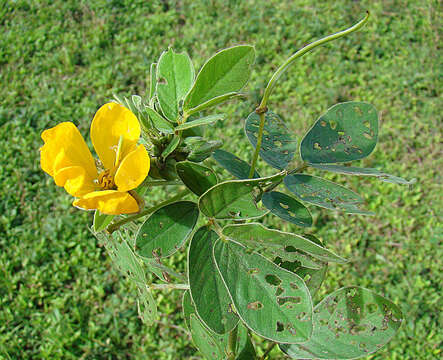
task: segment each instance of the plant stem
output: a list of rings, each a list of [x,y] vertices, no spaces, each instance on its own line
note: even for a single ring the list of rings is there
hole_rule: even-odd
[[[155,186],[172,185],[180,185],[184,184],[180,181],[176,181],[172,180],[171,181],[159,180],[150,180],[152,181],[147,181],[143,182],[143,185],[150,186]]]
[[[119,229],[123,225],[130,222],[134,221],[142,217],[154,212],[160,208],[164,206],[181,199],[190,192],[187,188],[171,198],[160,203],[137,214],[129,216],[121,220],[111,224],[107,228],[107,232],[111,233]]]
[[[235,360],[236,356],[236,351],[238,332],[238,325],[236,325],[235,328],[230,331],[228,339],[228,349],[229,353],[228,360]]]
[[[303,172],[309,165],[306,163],[305,163],[300,166],[294,169],[287,172],[287,175],[291,175],[291,174]],[[283,179],[271,185],[263,190],[265,192],[270,192],[282,183]]]
[[[263,134],[263,131],[265,123],[265,114],[264,112],[259,114],[260,118],[259,131],[258,130],[257,142],[253,156],[253,157],[249,174],[249,178],[253,178],[257,161],[259,153],[261,146]]]
[[[274,342],[272,342],[268,347],[260,359],[261,360],[265,360],[266,358],[275,346],[277,344]]]
[[[277,70],[273,75],[270,80],[266,88],[261,102],[258,109],[262,110],[266,109],[267,103],[270,96],[274,88],[277,81],[284,72],[292,63],[296,59],[302,56],[316,47],[347,35],[361,28],[367,21],[369,17],[369,10],[364,18],[360,21],[351,27],[342,31],[336,33],[325,37],[305,46],[299,50],[285,61]]]
[[[189,289],[189,285],[187,284],[180,284],[169,283],[165,284],[152,284],[148,285],[150,289],[155,290],[173,289],[182,290],[187,290]]]

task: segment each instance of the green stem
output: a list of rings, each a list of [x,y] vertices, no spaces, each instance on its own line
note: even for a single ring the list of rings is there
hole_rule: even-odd
[[[176,181],[172,180],[171,181],[159,180],[149,180],[151,181],[144,181],[142,185],[151,186],[155,186],[174,185],[180,185],[184,184],[180,181]]]
[[[209,224],[215,231],[222,241],[227,241],[225,235],[223,234],[223,230],[221,226],[217,223],[215,219],[211,218],[209,222]]]
[[[187,284],[178,284],[169,283],[165,284],[152,284],[148,285],[150,289],[155,290],[173,289],[182,290],[187,290],[189,289],[189,285]]]
[[[367,11],[366,17],[351,27],[339,32],[318,40],[312,43],[307,45],[299,50],[285,61],[277,70],[273,75],[268,84],[266,88],[261,102],[258,109],[265,110],[267,105],[268,100],[274,88],[277,81],[288,67],[291,65],[294,60],[302,56],[316,47],[339,38],[340,38],[360,29],[367,21],[369,17],[369,11]]]
[[[259,153],[261,146],[265,121],[265,114],[264,112],[259,114],[260,118],[259,131],[258,130],[257,142],[253,156],[253,157],[249,174],[249,178],[253,178],[258,158]]]
[[[236,356],[237,339],[238,335],[238,325],[236,325],[235,328],[230,331],[228,339],[228,349],[229,353],[228,360],[235,360]]]
[[[304,163],[304,164],[294,169],[287,172],[287,175],[291,175],[291,174],[303,172],[305,169],[309,167],[310,166],[306,163]],[[264,192],[270,192],[282,183],[283,179],[275,183],[264,189]]]
[[[134,221],[138,219],[154,212],[160,208],[171,203],[181,199],[190,192],[188,189],[186,189],[171,198],[160,203],[137,214],[129,216],[121,220],[111,224],[107,228],[107,232],[111,233],[119,229],[123,225],[130,222]]]
[[[261,360],[265,360],[266,358],[275,346],[277,344],[274,342],[272,342],[268,347],[265,352],[260,359]]]

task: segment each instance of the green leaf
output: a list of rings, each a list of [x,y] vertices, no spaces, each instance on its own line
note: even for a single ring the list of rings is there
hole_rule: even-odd
[[[217,149],[222,146],[223,143],[219,140],[211,141],[207,141],[201,137],[189,137],[184,140],[186,146],[185,150],[189,152],[187,159],[194,162],[199,162],[203,161],[209,157],[210,157],[213,152]]]
[[[237,354],[238,354],[236,360],[250,360],[254,358],[255,354],[255,350],[251,342],[248,334],[248,330],[242,323],[238,323]],[[191,330],[190,325],[190,319],[192,314],[198,318],[198,314],[196,313],[195,306],[191,298],[189,291],[186,291],[184,294],[182,303],[183,313],[185,323],[189,330]],[[214,339],[217,339],[220,346],[224,351],[225,355],[228,351],[228,341],[229,333],[223,335],[219,335],[206,328],[207,331],[212,335]]]
[[[210,100],[229,93],[238,92],[248,81],[255,56],[255,52],[253,47],[248,45],[241,45],[222,50],[216,54],[205,63],[200,71],[192,88],[186,96],[183,107],[185,111],[196,107]]]
[[[256,358],[256,354],[255,349],[248,334],[247,329],[243,326],[239,327],[239,336],[237,354],[236,360],[249,360],[254,359]],[[242,336],[242,331],[246,334]]]
[[[113,215],[108,215],[100,213],[97,209],[94,214],[93,224],[93,228],[95,232],[99,232],[105,230],[107,226],[111,223],[115,216]]]
[[[214,172],[209,168],[205,166],[195,163],[187,161],[176,163],[176,170],[179,177],[188,188],[197,195],[200,196],[210,188],[217,184],[217,178]]]
[[[263,254],[273,258],[278,256],[284,261],[299,261],[303,266],[317,269],[321,267],[318,262],[314,262],[311,258],[324,262],[346,263],[346,260],[303,236],[267,228],[258,223],[243,224],[227,225],[223,230],[223,234],[232,239],[251,249],[259,250],[263,250]]]
[[[157,88],[156,88],[158,100],[162,113],[172,122],[176,122],[179,115],[179,105],[180,103],[191,88],[194,78],[194,70],[190,57],[185,53],[175,53],[172,48],[164,52],[160,57],[157,68]]]
[[[380,170],[372,168],[362,168],[349,166],[337,165],[312,164],[309,165],[317,169],[343,174],[351,175],[366,176],[372,176],[376,177],[382,181],[390,183],[405,185],[411,185],[415,183],[417,179],[413,179],[409,181],[399,177],[382,172]]]
[[[175,128],[176,131],[180,131],[188,129],[195,127],[207,125],[212,124],[219,120],[223,120],[226,116],[223,114],[215,114],[217,115],[212,115],[208,116],[188,122],[177,126]]]
[[[157,73],[157,63],[152,63],[150,67],[150,82],[149,99],[147,100],[151,100],[154,97],[156,93]]]
[[[332,210],[337,210],[356,214],[369,215],[373,215],[373,213],[360,209],[358,205],[363,204],[364,200],[356,193],[330,181],[304,174],[288,175],[284,180],[286,187],[300,199],[305,202],[321,207]]]
[[[212,99],[186,111],[188,115],[188,116],[201,111],[220,104],[233,99],[236,98],[245,98],[245,96],[246,95],[235,92],[225,94]]]
[[[218,184],[210,189],[199,198],[199,208],[206,216],[221,219],[234,219],[238,220],[245,219],[258,218],[264,216],[268,211],[257,207],[256,194],[260,186],[267,186],[281,180],[285,175],[285,173],[277,173],[279,174],[264,178],[241,180],[234,180],[228,181]]]
[[[281,349],[292,358],[299,359],[354,359],[367,356],[383,347],[397,332],[402,322],[403,318],[401,311],[394,303],[366,289],[358,287],[347,287],[336,291],[328,296],[315,307],[313,319],[314,323],[314,329],[311,339],[302,345],[280,345]]]
[[[268,209],[275,215],[283,219],[299,226],[306,227],[312,226],[312,217],[310,213],[306,207],[302,204],[296,200],[289,196],[283,193],[274,191],[272,192],[265,192],[262,197],[262,202],[264,206]]]
[[[196,314],[195,308],[191,298],[189,290],[188,290],[184,292],[182,303],[183,315],[185,322],[186,325],[189,331],[191,330],[190,325],[190,318],[191,314]]]
[[[120,241],[119,241],[111,235],[102,237],[104,245],[114,264],[121,273],[137,285],[138,293],[137,305],[139,314],[143,322],[149,325],[153,323],[157,316],[157,309],[155,301],[150,291],[146,286],[146,276],[142,266],[127,242],[124,237],[119,234]]]
[[[204,326],[195,314],[190,314],[190,327],[191,331],[192,339],[199,351],[204,355],[206,359],[221,360],[225,360],[224,352],[220,345],[221,345],[216,337],[214,337],[212,333]]]
[[[305,283],[309,290],[312,298],[316,295],[322,284],[324,280],[328,268],[328,264],[324,263],[320,269],[312,269],[304,267],[300,267],[295,270],[295,273],[301,277]]]
[[[141,259],[146,265],[149,271],[153,273],[159,279],[164,282],[171,282],[171,277],[175,278],[183,282],[187,281],[187,278],[183,275],[175,271],[162,263],[159,258],[152,259],[150,258],[146,258],[142,257]]]
[[[230,173],[236,177],[240,179],[248,179],[249,177],[250,165],[246,162],[233,154],[221,149],[217,149],[212,155],[219,165],[225,169]],[[259,178],[261,177],[256,170],[254,173],[254,178]]]
[[[171,123],[170,123],[159,114],[153,109],[148,107],[145,107],[147,113],[154,126],[157,130],[166,134],[173,134],[174,132],[174,128]]]
[[[238,314],[248,327],[262,337],[278,342],[292,343],[303,342],[310,338],[312,327],[311,319],[312,315],[312,303],[310,294],[305,284],[298,276],[279,267],[258,254],[247,251],[245,247],[235,242],[218,240],[214,247],[214,257],[221,275],[227,287]]]
[[[179,144],[181,140],[180,136],[174,136],[171,141],[168,145],[163,151],[161,155],[164,158],[166,158],[171,154],[171,152],[172,154]]]
[[[164,206],[153,213],[141,226],[136,237],[136,250],[139,255],[148,258],[166,257],[171,255],[181,248],[195,226],[199,215],[198,209],[195,203],[188,201],[181,201]]]
[[[346,162],[363,158],[368,156],[376,146],[378,134],[378,117],[376,109],[370,104],[362,102],[348,102],[337,104],[330,108],[327,113],[321,116],[305,136],[301,143],[301,156],[304,161],[311,163],[329,163]]]
[[[223,334],[228,332],[236,326],[238,322],[238,318],[233,311],[232,307],[232,303],[226,288],[214,262],[212,255],[214,242],[219,238],[217,234],[206,226],[199,229],[194,235],[189,248],[188,259],[188,271],[190,291],[197,312],[199,316],[210,329],[219,334]]]
[[[263,160],[273,167],[281,170],[287,167],[287,166],[293,158],[297,150],[297,144],[296,140],[292,139],[284,123],[278,115],[268,110],[265,115],[265,123],[263,131],[262,143],[259,154]],[[260,121],[260,117],[254,110],[248,117],[245,123],[245,132],[250,142],[254,148],[256,147]]]

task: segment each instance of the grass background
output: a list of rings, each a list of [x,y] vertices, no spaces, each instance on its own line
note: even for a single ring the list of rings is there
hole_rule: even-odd
[[[331,267],[321,296],[341,286],[356,284],[383,294],[401,306],[406,319],[397,337],[371,359],[438,359],[442,351],[442,217],[442,99],[441,4],[438,0],[307,1],[252,0],[244,1],[128,1],[122,0],[78,1],[1,1],[0,6],[0,80],[2,92],[0,113],[0,359],[198,359],[184,326],[180,308],[181,294],[156,292],[161,318],[149,329],[137,317],[134,289],[113,270],[105,252],[87,230],[92,215],[72,208],[70,197],[40,170],[39,162],[40,132],[63,121],[73,121],[86,137],[94,113],[113,93],[145,95],[150,64],[171,44],[178,51],[187,50],[197,68],[218,49],[238,43],[254,44],[258,53],[253,75],[246,89],[249,99],[222,107],[229,115],[227,121],[208,130],[210,136],[225,139],[225,148],[249,161],[251,150],[242,132],[243,119],[253,110],[268,79],[279,64],[302,45],[352,24],[370,8],[373,17],[362,31],[318,49],[298,61],[279,83],[270,101],[270,108],[282,115],[299,139],[317,117],[338,101],[361,100],[373,103],[382,114],[379,143],[373,155],[355,165],[381,168],[390,173],[419,180],[412,188],[387,184],[374,179],[339,176],[326,176],[361,193],[377,216],[368,218],[312,209],[317,226],[312,230],[334,251],[352,260],[350,264]],[[289,230],[289,226],[269,217],[265,222]],[[147,202],[157,200],[162,195],[156,191],[148,194]],[[169,260],[183,267],[183,254]],[[270,358],[282,359],[277,350]]]

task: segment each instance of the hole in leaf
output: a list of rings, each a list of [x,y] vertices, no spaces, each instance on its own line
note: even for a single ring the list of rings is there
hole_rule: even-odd
[[[371,140],[372,138],[371,134],[367,133],[363,133],[363,136],[367,139]]]
[[[259,273],[260,270],[257,268],[253,268],[248,270],[248,274],[252,275],[253,274]]]
[[[371,303],[366,306],[367,307],[367,311],[371,314],[376,312],[378,308],[377,304]]]
[[[354,288],[350,288],[352,289],[348,290],[347,295],[347,297],[353,297],[357,294],[357,290]]]
[[[315,144],[314,142],[313,148],[317,150],[321,150],[322,149],[319,143],[317,141]]]
[[[337,122],[334,120],[330,120],[329,122],[331,129],[335,130],[337,126]]]
[[[248,303],[247,308],[253,310],[259,310],[263,308],[263,304],[261,302],[257,301],[250,303]]]
[[[276,290],[275,295],[276,296],[280,296],[284,291],[284,289],[283,288],[279,286]]]
[[[278,321],[277,320],[276,326],[276,330],[277,332],[281,332],[284,331],[284,327],[283,323],[282,323]]]
[[[160,78],[156,81],[160,84],[164,84],[165,85],[167,84],[167,80],[163,77]]]
[[[354,111],[360,116],[364,115],[363,114],[363,111],[357,106],[354,106]]]
[[[279,203],[282,208],[287,210],[289,207],[288,205],[280,202],[281,203]]]
[[[297,284],[291,282],[290,285],[291,288],[295,290],[298,290],[299,288]]]
[[[289,332],[293,335],[295,336],[296,334],[296,329],[292,326],[294,325],[289,324],[288,323],[286,327],[288,331]]]
[[[265,279],[267,283],[273,286],[279,286],[281,283],[281,279],[277,277],[278,276],[271,274],[269,274],[265,276]]]
[[[290,303],[299,304],[301,303],[301,299],[299,296],[293,297],[295,296],[288,296],[286,297],[279,297],[277,298],[277,302],[280,306],[284,305],[284,304],[289,302]]]
[[[297,249],[295,247],[288,245],[290,246],[286,246],[285,249],[286,252],[297,252]]]
[[[304,319],[307,314],[306,312],[301,312],[301,313],[297,315],[297,319],[300,320]]]
[[[320,325],[325,326],[329,325],[328,324],[328,321],[324,319],[320,319],[320,321],[319,319]]]

